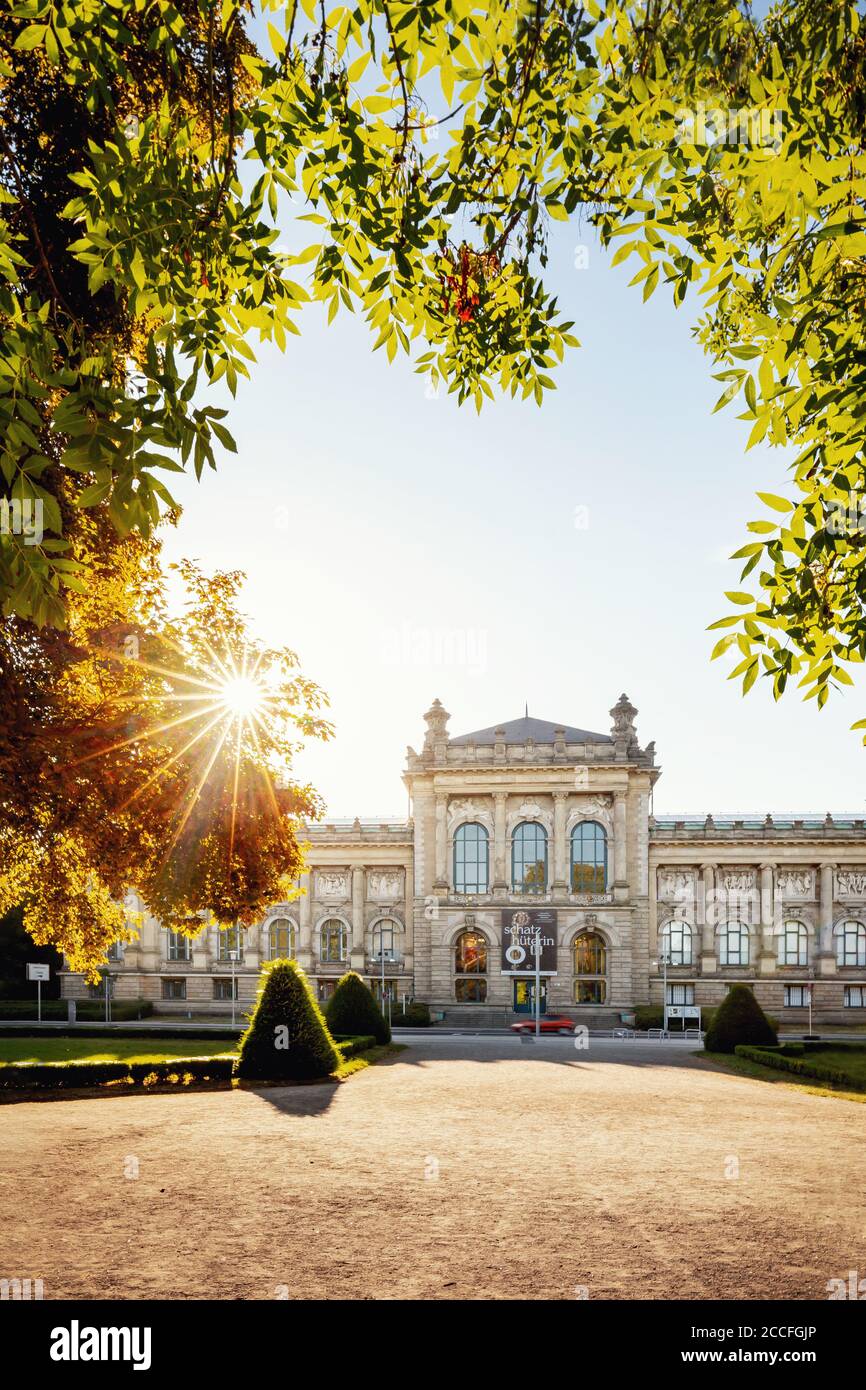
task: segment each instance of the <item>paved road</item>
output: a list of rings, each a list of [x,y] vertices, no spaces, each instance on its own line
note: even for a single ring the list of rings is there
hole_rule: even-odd
[[[688,1045],[596,1040],[582,1053],[565,1037],[525,1045],[513,1037],[436,1036],[413,1040],[397,1058],[338,1085],[53,1102],[4,1107],[0,1129],[0,1276],[43,1277],[46,1297],[301,1298],[576,1298],[824,1298],[828,1279],[866,1271],[866,1211],[862,1167],[866,1106],[730,1076],[693,1057]]]

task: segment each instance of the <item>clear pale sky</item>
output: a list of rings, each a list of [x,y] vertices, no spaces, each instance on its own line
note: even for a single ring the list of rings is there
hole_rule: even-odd
[[[710,415],[721,388],[690,332],[698,301],[676,311],[662,289],[644,306],[626,265],[612,270],[588,229],[553,224],[549,274],[583,347],[571,353],[543,407],[505,400],[485,406],[480,418],[445,395],[432,400],[406,360],[375,353],[362,320],[342,313],[329,329],[317,308],[306,309],[285,355],[264,348],[228,420],[240,448],[201,480],[168,478],[186,513],[166,539],[167,558],[192,555],[211,568],[241,568],[248,574],[244,605],[261,637],[297,649],[305,671],[330,693],[337,738],[305,752],[295,770],[319,786],[331,816],[405,814],[406,796],[400,778],[407,744],[421,746],[424,712],[437,695],[451,713],[452,735],[491,725],[523,713],[607,733],[611,705],[624,690],[637,707],[640,741],[655,739],[663,775],[656,789],[655,811],[863,811],[866,750],[848,726],[866,713],[865,687],[836,696],[821,713],[792,689],[778,705],[762,682],[744,700],[721,662],[709,663],[709,623],[729,610],[722,590],[737,588],[740,565],[725,558],[745,541],[745,522],[766,513],[755,490],[786,490],[784,457],[763,445],[744,455],[748,427],[730,410]],[[575,268],[577,245],[588,246],[588,268]]]

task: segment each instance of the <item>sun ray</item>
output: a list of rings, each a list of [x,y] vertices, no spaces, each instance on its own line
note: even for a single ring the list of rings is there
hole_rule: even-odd
[[[180,837],[192,811],[200,796],[201,792],[213,766],[225,742],[228,732],[227,726],[216,744],[207,766],[201,776],[184,814],[168,845],[162,861],[164,865]]]
[[[124,811],[176,762],[213,729],[218,722],[225,717],[221,710],[211,722],[192,737],[182,748],[178,750],[150,776],[144,784],[135,791],[131,797],[119,807],[119,811]]]
[[[188,722],[193,719],[210,715],[215,710],[219,710],[221,714],[225,713],[223,702],[219,702],[208,708],[183,714],[154,728],[102,748],[72,762],[70,766],[79,766],[98,757],[104,756],[134,743],[143,743],[154,738],[158,735]]]

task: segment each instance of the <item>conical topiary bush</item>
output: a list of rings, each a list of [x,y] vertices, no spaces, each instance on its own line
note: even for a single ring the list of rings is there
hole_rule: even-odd
[[[334,1035],[373,1035],[378,1043],[385,1044],[391,1041],[390,1028],[372,992],[356,972],[348,972],[340,980],[333,995],[326,1005],[326,1016],[329,1029]]]
[[[742,983],[732,986],[725,998],[716,1010],[705,1036],[705,1049],[710,1052],[733,1053],[737,1045],[776,1045],[778,1041],[776,1033],[750,988]]]
[[[236,1074],[243,1079],[308,1080],[329,1075],[335,1071],[342,1061],[306,977],[294,960],[278,959],[266,965],[249,1026],[241,1038]]]

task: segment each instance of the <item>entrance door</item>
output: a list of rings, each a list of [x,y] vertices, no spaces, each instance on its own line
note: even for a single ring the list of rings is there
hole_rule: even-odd
[[[535,979],[515,979],[513,983],[513,1008],[516,1013],[534,1015],[535,1009]],[[542,976],[540,983],[540,1014],[544,1016],[546,1012],[547,992],[547,980]]]

